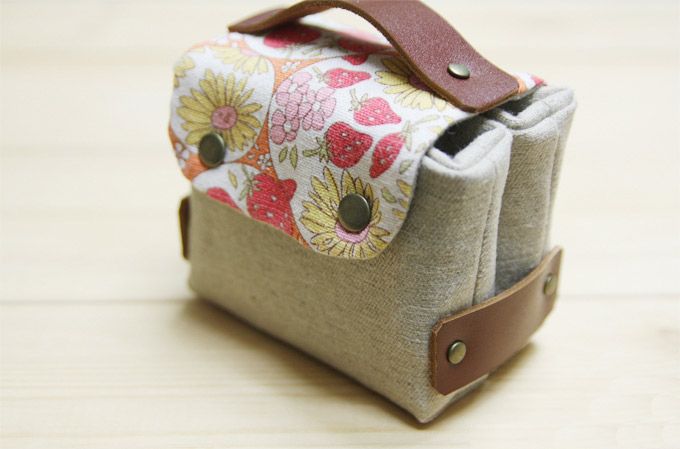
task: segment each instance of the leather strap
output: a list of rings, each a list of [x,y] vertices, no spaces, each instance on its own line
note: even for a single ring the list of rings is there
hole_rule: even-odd
[[[431,339],[431,378],[433,387],[442,394],[448,394],[464,386],[499,367],[525,346],[531,336],[540,326],[553,307],[555,301],[562,253],[562,249],[558,247],[552,250],[533,271],[512,287],[489,300],[455,315],[443,319],[433,327]],[[450,363],[448,356],[449,348],[456,341],[462,341],[466,348],[465,357],[457,364]]]
[[[189,260],[189,237],[188,239],[190,212],[190,198],[187,196],[181,200],[178,213],[179,217],[180,230],[182,250],[182,254],[185,259]]]
[[[286,9],[276,9],[259,14],[230,26],[228,30],[243,33],[259,33],[308,15],[334,8],[346,9],[360,16],[376,27],[400,54],[411,69],[426,85],[439,95],[459,108],[471,112],[484,112],[502,103],[517,93],[520,86],[515,78],[499,69],[484,58],[449,24],[429,7],[417,0],[305,0]],[[450,63],[463,64],[471,71],[469,79],[458,79],[449,74],[448,67]]]

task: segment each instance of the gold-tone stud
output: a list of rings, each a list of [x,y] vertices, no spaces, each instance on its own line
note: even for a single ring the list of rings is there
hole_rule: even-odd
[[[543,288],[543,293],[547,296],[553,296],[557,292],[558,280],[558,276],[551,273],[546,278]]]
[[[217,167],[223,163],[226,153],[226,147],[223,138],[219,133],[211,132],[202,137],[199,143],[198,149],[199,151],[199,158],[204,165],[210,168]]]
[[[462,362],[466,355],[467,350],[466,345],[462,341],[458,340],[451,345],[448,350],[448,359],[451,364],[456,365]]]
[[[354,233],[358,233],[364,230],[370,222],[371,218],[371,207],[367,200],[361,195],[352,193],[344,196],[340,202],[338,209],[338,219],[343,228],[349,232]]]
[[[462,80],[470,78],[470,70],[466,65],[462,64],[455,63],[451,63],[448,67],[449,74],[458,79],[462,79]]]

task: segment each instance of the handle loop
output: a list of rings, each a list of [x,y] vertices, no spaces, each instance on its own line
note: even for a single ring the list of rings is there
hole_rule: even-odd
[[[509,99],[519,91],[519,85],[515,78],[499,69],[484,58],[447,22],[429,7],[417,0],[305,0],[286,9],[277,9],[264,12],[229,26],[230,31],[245,33],[260,33],[311,14],[334,8],[344,9],[359,15],[373,25],[387,39],[403,58],[413,72],[433,91],[462,110],[479,113],[493,108]],[[451,74],[448,67],[453,64],[464,66],[469,72],[469,77],[464,79]]]

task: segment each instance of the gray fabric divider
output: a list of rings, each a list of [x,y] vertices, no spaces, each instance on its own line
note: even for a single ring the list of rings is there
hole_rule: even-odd
[[[571,89],[547,86],[540,88],[534,93],[520,100],[508,103],[488,113],[487,117],[505,125],[513,134],[512,152],[508,177],[500,211],[496,269],[496,293],[507,289],[526,275],[537,265],[549,248],[549,234],[551,217],[565,145],[576,105]]]

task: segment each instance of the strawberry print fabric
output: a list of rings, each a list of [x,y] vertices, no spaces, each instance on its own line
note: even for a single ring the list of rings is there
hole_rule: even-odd
[[[408,213],[421,158],[446,128],[470,116],[432,93],[410,70],[392,48],[377,41],[302,24],[293,24],[276,29],[262,36],[234,33],[193,46],[176,64],[169,134],[181,170],[198,190],[254,219],[274,226],[317,252],[338,257],[364,259],[378,255],[396,235]],[[371,219],[368,227],[360,233],[349,233],[338,223],[337,210],[340,200],[349,193],[362,194],[371,205]],[[198,142],[209,132],[221,133],[227,148],[224,164],[211,169],[203,165],[198,157]],[[523,91],[531,90],[539,81],[522,73],[518,78]]]

